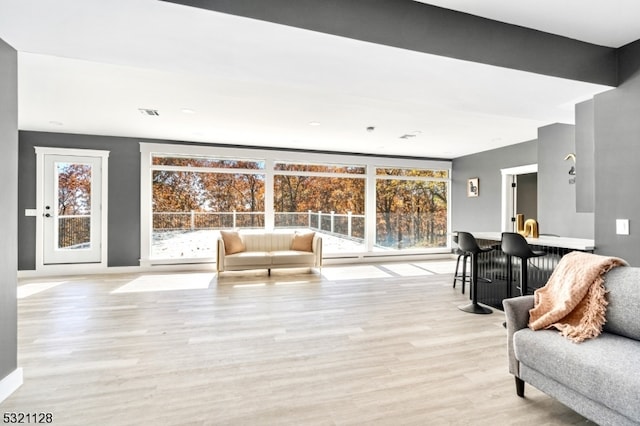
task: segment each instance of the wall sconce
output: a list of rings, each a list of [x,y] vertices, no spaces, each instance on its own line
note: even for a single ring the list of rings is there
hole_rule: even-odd
[[[564,159],[565,161],[570,159],[574,162],[570,169],[568,173],[570,176],[569,180],[569,184],[575,184],[576,174],[576,157],[574,153],[569,153]]]

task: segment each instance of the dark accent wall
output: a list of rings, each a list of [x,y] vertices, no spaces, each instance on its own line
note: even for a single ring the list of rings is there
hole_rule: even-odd
[[[17,52],[0,38],[0,183],[0,198],[4,207],[0,211],[0,234],[1,238],[0,251],[0,381],[17,369],[17,249],[18,229],[16,209],[11,207],[17,205],[18,191],[16,183],[18,179],[18,149]]]
[[[452,167],[452,198],[451,202],[452,222],[452,230],[481,231],[501,231],[502,203],[502,177],[500,169],[537,163],[538,148],[536,140],[522,143],[454,159]],[[479,177],[479,197],[468,198],[466,192],[467,178]]]
[[[224,144],[213,144],[168,140],[146,139],[104,136],[26,131],[19,131],[19,166],[20,174],[18,180],[19,195],[18,200],[19,241],[18,248],[18,269],[23,271],[36,269],[36,217],[24,215],[25,209],[36,209],[36,160],[35,147],[105,150],[109,152],[108,209],[108,267],[129,266],[139,266],[141,229],[140,218],[140,143],[199,145],[210,147],[241,148],[249,151],[253,149],[272,149],[278,151],[303,151],[292,149],[240,146]],[[414,157],[389,156],[398,159],[417,159]],[[329,153],[326,151],[304,151],[316,153]],[[352,155],[371,156],[367,154],[346,153]]]
[[[594,132],[594,100],[589,100],[576,105],[575,112],[575,142],[576,164],[576,208],[577,212],[593,213],[595,200],[595,145]]]
[[[139,266],[140,250],[140,162],[139,143],[145,140],[130,138],[23,131],[19,135],[19,165],[20,175],[18,180],[19,196],[18,202],[19,238],[18,250],[19,254],[18,270],[34,270],[36,249],[36,218],[24,216],[25,209],[36,209],[36,156],[34,146],[47,147],[104,150],[110,151],[108,177],[108,266]]]
[[[410,0],[351,0],[347,1],[289,0],[172,0],[167,2],[192,6],[214,11],[257,19],[379,44],[454,58],[571,79],[615,86],[618,81],[615,49],[591,44],[518,26],[487,19]]]
[[[577,213],[576,208],[576,184],[569,184],[569,171],[574,162],[565,159],[567,154],[575,152],[575,126],[567,124],[553,124],[538,129],[538,220],[540,233],[549,234],[554,234],[567,237],[594,239],[594,213]]]
[[[594,99],[595,139],[595,234],[597,252],[601,254],[620,256],[635,266],[640,266],[640,166],[640,40],[620,48],[620,71],[622,83],[617,89],[597,95]],[[615,219],[629,219],[630,235],[615,235]]]

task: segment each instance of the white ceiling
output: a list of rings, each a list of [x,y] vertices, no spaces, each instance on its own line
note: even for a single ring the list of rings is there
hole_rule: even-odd
[[[573,123],[573,105],[609,87],[456,60],[151,0],[0,0],[0,37],[19,50],[19,125],[20,129],[337,151],[450,158],[537,138],[537,128],[555,122]],[[458,0],[434,0],[429,3],[542,29],[551,24],[548,16],[562,15],[568,27],[589,31],[564,34],[575,37],[589,37],[593,43],[615,46],[640,38],[638,31],[606,39],[614,28],[634,27],[626,21],[640,6],[621,1],[607,1],[607,5],[619,5],[618,22],[609,15],[602,22],[583,19],[544,0],[548,14],[538,11],[539,0],[526,6],[509,0],[462,1]],[[138,108],[158,109],[160,116],[151,117],[140,114]],[[475,3],[491,4],[493,9],[478,9]],[[523,21],[518,18],[520,7],[528,11]],[[408,140],[399,137],[417,131],[421,132]],[[585,1],[563,0],[568,3],[584,5]],[[366,132],[367,126],[375,126],[375,132]]]

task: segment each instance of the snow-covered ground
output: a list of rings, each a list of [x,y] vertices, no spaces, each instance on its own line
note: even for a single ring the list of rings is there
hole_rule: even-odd
[[[176,231],[154,232],[153,237],[151,254],[153,258],[160,259],[198,258],[207,257],[214,258],[216,255],[216,241],[219,235],[219,231],[209,230],[197,230],[195,231]],[[364,250],[364,245],[358,242],[322,233],[323,251],[325,254],[334,253],[347,253],[360,252]]]

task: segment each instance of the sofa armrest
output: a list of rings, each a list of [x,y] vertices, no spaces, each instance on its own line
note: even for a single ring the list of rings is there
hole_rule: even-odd
[[[323,257],[322,248],[323,248],[322,243],[322,238],[316,233],[314,236],[312,243],[312,250],[315,255],[314,263],[314,267],[319,268],[323,267],[322,266],[322,255]]]
[[[533,308],[534,304],[534,296],[522,296],[503,300],[503,304],[506,321],[508,344],[509,372],[519,378],[519,363],[515,356],[513,345],[513,334],[518,331],[527,327],[529,320],[529,310]]]
[[[225,253],[225,246],[222,237],[218,237],[217,242],[216,268],[217,272],[221,272],[224,271]]]

